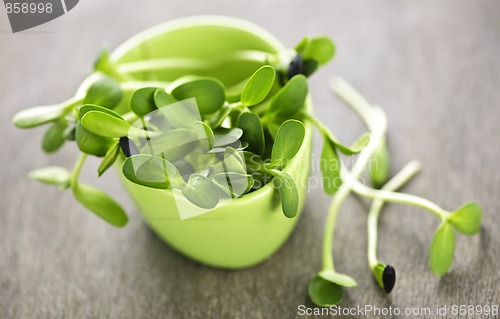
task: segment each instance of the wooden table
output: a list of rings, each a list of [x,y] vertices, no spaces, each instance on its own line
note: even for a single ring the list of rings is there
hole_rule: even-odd
[[[77,204],[70,194],[27,180],[26,173],[31,169],[53,164],[70,167],[78,154],[74,145],[67,146],[54,159],[42,153],[39,146],[42,130],[21,131],[12,127],[11,118],[16,112],[30,106],[57,102],[71,96],[90,67],[102,43],[113,49],[128,37],[147,27],[181,16],[214,13],[235,16],[250,20],[271,31],[288,46],[293,46],[304,35],[327,34],[335,40],[338,50],[334,61],[311,79],[310,85],[316,113],[343,141],[350,142],[364,130],[360,121],[330,93],[327,83],[332,75],[341,75],[353,84],[372,102],[382,105],[389,117],[389,139],[394,173],[411,159],[420,159],[425,170],[403,190],[435,200],[445,208],[454,209],[468,200],[477,200],[484,207],[484,226],[480,235],[469,237],[458,235],[455,260],[451,273],[441,278],[435,277],[428,268],[428,249],[439,220],[415,207],[389,205],[380,220],[380,258],[396,267],[398,278],[394,291],[387,297],[373,282],[366,261],[366,218],[369,202],[352,197],[343,205],[335,237],[334,253],[338,270],[356,278],[360,286],[348,291],[342,306],[373,305],[380,307],[434,307],[438,305],[499,305],[500,281],[498,264],[500,257],[500,175],[499,171],[500,101],[500,1],[372,1],[368,2],[336,1],[189,1],[162,1],[84,0],[68,14],[43,26],[17,34],[11,34],[5,13],[0,13],[0,150],[1,171],[0,214],[0,318],[296,318],[299,304],[311,307],[306,290],[308,280],[321,266],[321,244],[324,222],[330,199],[319,189],[311,189],[303,215],[293,236],[275,256],[255,268],[238,271],[212,269],[185,258],[164,244],[143,223],[113,174],[106,174],[98,182],[124,204],[130,213],[130,222],[125,229],[116,229],[103,222]],[[86,181],[95,182],[95,159],[83,169]],[[316,135],[316,155],[321,150],[321,139]],[[312,177],[319,178],[317,164]]]

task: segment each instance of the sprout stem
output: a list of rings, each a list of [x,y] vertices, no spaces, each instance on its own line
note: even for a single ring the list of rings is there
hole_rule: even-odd
[[[385,135],[387,124],[387,120],[383,111],[379,108],[371,105],[353,88],[343,80],[339,79],[332,83],[332,88],[335,93],[352,107],[363,119],[368,127],[371,131],[371,138],[369,143],[360,153],[351,173],[346,180],[342,184],[333,198],[330,206],[326,222],[323,243],[323,269],[334,269],[333,248],[332,250],[335,224],[341,204],[350,194],[352,185],[361,175],[373,153],[378,145],[383,139]]]
[[[450,213],[429,200],[413,195],[401,193],[394,192],[386,190],[379,190],[368,187],[357,181],[352,184],[352,190],[358,195],[372,199],[379,199],[384,200],[390,202],[406,204],[413,205],[425,209],[429,211],[438,217],[443,221],[446,221]]]
[[[339,141],[328,128],[313,115],[307,112],[300,112],[299,115],[305,119],[313,124],[321,134],[322,136],[327,138],[333,142],[335,143],[339,143]]]
[[[70,184],[72,188],[75,188],[77,186],[77,182],[82,168],[84,164],[87,157],[87,154],[85,153],[81,153],[81,154],[75,165],[71,174]]]
[[[376,198],[373,202],[370,209],[367,222],[368,244],[368,263],[370,268],[375,267],[378,263],[377,252],[378,230],[378,222],[381,211],[384,205],[384,199]],[[400,188],[419,172],[421,168],[421,164],[417,161],[411,161],[397,174],[381,188],[386,191],[395,191]]]
[[[83,98],[79,98],[75,96],[76,97],[71,98],[61,104],[66,105],[64,106],[66,113],[66,114],[70,112],[71,112],[76,105],[80,104],[84,100]]]
[[[334,78],[331,82],[331,87],[338,97],[342,100],[348,105],[355,111],[356,111],[370,131],[374,131],[378,124],[375,119],[377,110],[356,90],[348,83],[341,78]]]

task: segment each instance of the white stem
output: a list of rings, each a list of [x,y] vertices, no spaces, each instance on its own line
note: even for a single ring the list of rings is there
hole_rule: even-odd
[[[383,199],[378,198],[373,201],[370,209],[367,222],[368,242],[368,262],[371,269],[378,264],[377,254],[378,228],[378,222],[381,211],[385,202]],[[397,174],[386,183],[382,188],[382,190],[391,191],[395,191],[399,189],[418,173],[421,169],[421,164],[417,161],[411,161]]]
[[[387,119],[382,109],[378,107],[369,105],[361,96],[358,92],[343,80],[339,79],[332,83],[332,88],[334,92],[357,112],[363,119],[371,131],[371,138],[369,143],[359,155],[357,160],[348,179],[344,181],[333,198],[329,210],[325,226],[325,230],[323,242],[323,269],[334,269],[334,264],[332,247],[334,234],[335,222],[341,205],[351,192],[351,188],[354,182],[360,177],[364,170],[375,149],[384,137],[387,126]]]
[[[390,202],[413,205],[427,210],[434,214],[442,220],[445,221],[450,213],[429,200],[413,195],[408,194],[400,193],[384,190],[379,190],[368,187],[356,180],[352,185],[352,190],[358,195],[372,199],[381,199]]]
[[[332,78],[330,85],[332,89],[337,95],[341,99],[355,111],[356,111],[370,131],[374,131],[377,125],[377,121],[374,120],[376,111],[372,105],[356,90],[348,83],[340,77]]]

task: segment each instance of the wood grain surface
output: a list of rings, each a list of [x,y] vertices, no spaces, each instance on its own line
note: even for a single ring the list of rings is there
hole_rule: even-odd
[[[500,1],[283,1],[182,1],[82,0],[71,12],[47,24],[22,33],[11,34],[5,12],[0,12],[0,245],[0,318],[296,318],[298,305],[312,306],[307,297],[307,282],[321,265],[321,243],[326,213],[330,199],[316,187],[311,187],[304,213],[293,236],[277,254],[257,267],[239,271],[217,270],[195,263],[172,250],[153,234],[141,220],[114,174],[106,174],[98,182],[124,204],[130,215],[130,223],[123,229],[116,229],[103,222],[77,204],[70,194],[27,180],[28,170],[54,164],[70,167],[78,155],[75,145],[67,146],[55,157],[49,157],[40,150],[41,129],[22,131],[14,128],[10,120],[16,112],[30,106],[58,102],[70,97],[88,72],[102,44],[112,49],[132,35],[148,27],[174,18],[202,14],[219,14],[245,18],[269,30],[290,47],[306,35],[327,34],[335,40],[338,50],[334,61],[312,78],[310,84],[316,114],[345,142],[352,142],[364,129],[360,121],[330,93],[328,83],[332,75],[341,75],[361,91],[369,100],[382,106],[388,115],[393,174],[412,158],[422,160],[424,171],[403,190],[432,199],[451,211],[470,199],[480,202],[484,209],[484,226],[481,234],[469,237],[458,235],[455,260],[450,274],[436,278],[428,268],[428,249],[439,220],[413,206],[389,205],[381,217],[379,257],[396,268],[398,277],[394,291],[387,297],[372,280],[366,261],[366,218],[369,202],[351,197],[342,208],[335,237],[334,252],[338,270],[356,277],[359,286],[347,292],[342,306],[373,305],[380,307],[432,307],[439,305],[499,305],[500,279],[498,264],[500,260],[500,146]],[[95,184],[97,161],[91,161],[84,168],[85,179]],[[316,135],[316,155],[321,147],[321,139]],[[319,172],[315,165],[312,178],[318,180]]]

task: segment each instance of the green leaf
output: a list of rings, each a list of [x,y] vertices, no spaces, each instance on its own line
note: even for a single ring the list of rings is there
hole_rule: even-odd
[[[347,275],[335,272],[335,271],[331,269],[327,269],[319,272],[318,275],[319,276],[324,279],[341,286],[348,287],[356,287],[357,285],[356,281],[351,277]]]
[[[320,164],[320,169],[322,174],[323,186],[325,193],[329,195],[333,195],[338,189],[342,183],[340,174],[341,164],[337,154],[335,146],[328,138],[324,138],[324,144],[321,155]]]
[[[160,108],[177,102],[174,98],[163,89],[157,89],[155,90],[153,99],[155,104],[157,108]]]
[[[243,133],[241,139],[249,143],[248,150],[259,155],[263,155],[265,148],[265,143],[263,127],[260,117],[254,113],[246,112],[241,114],[238,118],[237,122],[237,126],[242,129]]]
[[[157,114],[161,114],[173,127],[178,128],[192,128],[193,123],[201,120],[201,119],[195,99],[194,99],[177,102],[164,106],[160,107]]]
[[[100,190],[85,184],[75,184],[72,188],[75,198],[86,208],[112,225],[118,227],[122,227],[128,222],[128,218],[122,207],[117,203],[106,193]]]
[[[213,78],[199,78],[186,82],[182,83],[173,89],[171,93],[173,97],[179,101],[195,97],[199,110],[202,115],[210,114],[218,110],[225,103],[225,95],[224,88],[221,82]]]
[[[43,168],[31,171],[28,175],[30,179],[39,181],[48,184],[53,185],[57,185],[63,188],[68,187],[70,182],[71,174],[67,169],[61,167],[53,166]]]
[[[141,153],[155,155],[160,155],[169,161],[173,162],[180,159],[195,150],[199,142],[196,137],[196,132],[192,129],[186,129],[180,128],[163,132],[162,135],[154,136],[147,141],[141,149]]]
[[[225,152],[228,148],[232,148],[231,146],[224,146],[222,147],[215,147],[211,149],[208,153],[213,154],[218,154],[225,153]],[[238,146],[236,145],[232,145],[236,147],[234,149],[240,152],[244,150],[248,147],[248,143],[246,142],[240,143],[242,144]]]
[[[242,137],[243,133],[243,131],[239,128],[237,128],[227,129],[220,128],[214,132],[215,134],[215,140],[214,147],[221,147],[223,146],[232,144],[238,141]]]
[[[199,145],[204,152],[207,152],[214,147],[215,141],[215,137],[213,132],[211,128],[205,123],[200,121],[196,121],[194,124],[194,130],[196,134],[198,142]]]
[[[245,165],[248,170],[261,171],[264,165],[262,157],[258,155],[251,152],[246,151],[242,151],[245,162]]]
[[[117,71],[117,68],[115,63],[111,61],[109,54],[109,51],[105,48],[103,48],[100,53],[94,64],[94,71],[98,71],[116,79],[123,79],[124,77],[122,74]]]
[[[221,173],[215,174],[212,178],[212,180],[217,187],[218,187],[233,198],[238,198],[250,190],[253,185],[253,180],[250,175],[233,172],[229,172],[225,173]]]
[[[381,288],[385,290],[385,287],[383,277],[384,272],[386,268],[386,265],[382,263],[378,262],[378,263],[371,267],[370,268],[371,272],[373,277]]]
[[[76,142],[80,150],[81,151],[87,154],[94,155],[100,157],[104,156],[109,148],[113,145],[114,141],[110,138],[102,137],[91,132],[87,130],[82,126],[81,122],[77,122],[75,129],[75,136]]]
[[[304,60],[308,60],[310,59],[315,60],[321,65],[325,64],[331,60],[335,53],[335,48],[334,44],[331,39],[325,36],[319,36],[306,41],[301,42],[297,48],[297,51],[301,53]]]
[[[87,91],[87,94],[83,101],[83,104],[94,104],[102,106],[107,108],[112,109],[118,105],[121,100],[123,95],[119,82],[103,74],[92,84]]]
[[[103,73],[107,74],[108,73],[104,72],[108,65],[111,63],[110,60],[109,50],[106,48],[102,48],[100,51],[98,56],[94,63],[94,70],[96,71],[100,71]]]
[[[271,167],[281,167],[285,165],[290,160],[294,157],[299,150],[302,144],[305,134],[305,129],[303,123],[297,120],[287,120],[279,127],[274,143],[272,150],[271,159]]]
[[[232,147],[226,147],[224,151],[224,154],[225,158],[231,156],[235,157],[242,167],[244,166],[245,162],[244,156],[241,150],[238,150]]]
[[[18,113],[14,116],[13,121],[16,127],[21,128],[30,128],[42,125],[57,120],[65,115],[65,111],[66,105],[60,104],[61,105],[43,106],[39,106],[27,109],[22,111]]]
[[[130,107],[133,112],[140,117],[142,117],[157,109],[154,97],[157,90],[157,88],[153,87],[145,87],[140,89],[139,89],[132,94],[130,101]]]
[[[77,116],[79,120],[81,120],[85,114],[91,111],[98,111],[115,117],[121,119],[123,119],[119,114],[107,108],[98,105],[90,104],[86,104],[81,106],[78,110]]]
[[[272,87],[275,79],[275,71],[273,67],[267,65],[258,69],[250,78],[244,87],[241,96],[241,101],[245,106],[249,106],[256,105],[260,103],[265,99]]]
[[[47,153],[52,153],[56,151],[63,145],[66,140],[64,133],[68,125],[65,121],[57,121],[50,126],[45,133],[43,137],[42,144],[42,149]]]
[[[385,184],[389,177],[390,171],[390,158],[386,143],[383,141],[376,147],[374,152],[372,156],[372,161],[370,165],[370,178],[373,185],[378,188],[382,187]]]
[[[308,288],[308,294],[312,302],[318,306],[327,307],[340,303],[343,299],[344,291],[343,287],[339,285],[327,280],[317,275],[310,281]]]
[[[364,133],[350,146],[348,147],[342,144],[337,140],[336,139],[332,139],[332,141],[341,152],[346,155],[352,155],[360,153],[368,144],[370,140],[370,134],[368,133]]]
[[[122,170],[125,177],[132,182],[144,186],[160,189],[168,189],[171,185],[175,188],[183,188],[183,180],[175,166],[168,161],[157,156],[141,154],[137,154],[127,158],[124,162]]]
[[[210,124],[210,126],[214,128],[214,129],[220,127],[223,122],[228,116],[231,112],[232,108],[228,106],[222,106],[217,112],[209,116],[207,119]]]
[[[479,232],[481,227],[482,217],[482,208],[477,203],[473,202],[469,202],[461,207],[451,214],[449,221],[456,229],[462,233],[470,235]]]
[[[118,142],[116,142],[113,146],[109,148],[109,149],[105,155],[98,168],[98,176],[101,176],[108,168],[112,166],[116,159],[118,155],[120,150],[120,146]]]
[[[302,53],[307,46],[310,45],[311,39],[312,38],[305,36],[307,37],[302,38],[302,39],[294,48],[296,52]]]
[[[454,253],[455,243],[455,234],[453,229],[447,222],[443,222],[437,230],[435,234],[431,245],[429,262],[431,269],[436,275],[440,276],[446,273],[452,265]]]
[[[247,174],[244,164],[244,160],[242,154],[238,151],[230,147],[224,148],[224,157],[222,161],[213,166],[214,173],[221,173],[234,172],[239,173],[245,175]]]
[[[191,202],[199,207],[206,209],[210,209],[214,208],[217,204],[219,200],[219,195],[217,187],[213,183],[213,182],[204,176],[199,174],[194,174],[190,176],[187,184],[182,191],[183,195]]]
[[[275,171],[273,182],[274,186],[279,190],[283,212],[286,217],[291,218],[295,217],[298,213],[299,199],[298,192],[295,184],[292,178],[287,174],[283,172]]]
[[[100,136],[113,138],[117,138],[129,135],[130,124],[124,120],[103,112],[97,111],[88,111],[82,118],[81,122],[83,126],[89,131]]]
[[[301,75],[296,75],[289,80],[285,85],[272,99],[268,112],[269,116],[276,118],[289,118],[299,112],[303,107],[308,93],[307,80],[305,76]]]

